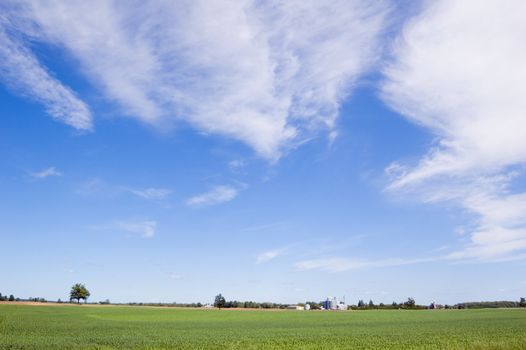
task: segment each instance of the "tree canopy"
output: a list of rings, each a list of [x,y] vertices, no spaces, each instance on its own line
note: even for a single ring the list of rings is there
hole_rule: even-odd
[[[90,293],[84,285],[85,284],[77,283],[76,284],[72,286],[70,293],[70,301],[73,300],[77,300],[77,303],[80,303],[81,298],[82,299],[86,302],[90,295]]]
[[[214,306],[220,309],[224,307],[226,303],[226,301],[224,297],[220,294],[218,294],[215,298],[214,302]]]

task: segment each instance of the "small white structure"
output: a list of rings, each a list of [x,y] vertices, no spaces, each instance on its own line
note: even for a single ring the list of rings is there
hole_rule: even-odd
[[[343,302],[341,301],[337,304],[336,309],[339,310],[347,310],[347,305]]]
[[[287,308],[287,310],[304,310],[304,307],[300,305],[288,305]]]
[[[310,310],[311,307],[310,304],[306,303],[304,307],[305,310]]]

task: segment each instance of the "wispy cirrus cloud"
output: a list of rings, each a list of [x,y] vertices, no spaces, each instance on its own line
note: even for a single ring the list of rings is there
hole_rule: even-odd
[[[25,1],[10,13],[11,18],[25,24],[18,27],[31,29],[24,32],[32,41],[53,44],[66,50],[79,62],[81,72],[111,101],[117,102],[126,115],[160,127],[183,119],[201,131],[220,134],[237,139],[249,145],[261,156],[274,160],[291,147],[309,138],[314,133],[333,130],[341,103],[352,91],[359,77],[378,61],[380,48],[379,41],[385,26],[385,19],[390,10],[387,1],[366,2],[349,0],[268,2],[246,1],[192,1],[162,2],[148,1],[128,3],[98,0],[90,2]],[[77,126],[88,127],[87,113],[77,113],[85,118],[75,118]]]
[[[114,229],[121,230],[134,234],[138,234],[144,238],[151,238],[155,235],[156,231],[157,222],[152,220],[145,220],[143,221],[116,221],[110,226]]]
[[[61,176],[64,174],[63,173],[57,170],[56,167],[52,166],[39,171],[30,173],[30,176],[35,179],[43,179],[48,177],[57,176]]]
[[[169,196],[172,192],[172,190],[167,188],[157,187],[137,188],[120,185],[108,182],[102,178],[96,177],[88,179],[78,185],[76,192],[81,195],[92,196],[113,197],[129,193],[140,198],[151,200],[161,200]]]
[[[243,184],[239,186],[233,186],[223,185],[214,187],[209,191],[192,197],[187,200],[187,205],[194,208],[215,205],[223,203],[228,202],[236,198],[240,191],[244,190],[247,186]]]
[[[47,113],[55,119],[80,130],[92,130],[92,115],[87,105],[72,90],[57,79],[42,65],[26,43],[23,34],[16,31],[16,27],[10,20],[18,20],[9,16],[17,11],[7,11],[5,4],[0,6],[0,11],[4,11],[0,18],[0,80],[13,91],[18,94],[31,99],[43,105]]]
[[[235,159],[228,162],[228,165],[231,170],[236,171],[246,166],[246,162],[243,160],[239,159]]]
[[[126,192],[127,191],[139,197],[146,199],[157,200],[162,199],[170,195],[173,192],[169,189],[163,188],[159,188],[149,187],[151,188],[141,189],[126,188]]]
[[[151,238],[155,236],[157,226],[157,222],[153,220],[145,220],[129,219],[127,220],[116,220],[106,224],[100,225],[94,225],[89,227],[90,229],[104,231],[109,231],[126,232],[132,234],[137,235],[143,238]]]
[[[278,248],[280,249],[275,249],[264,251],[257,255],[256,259],[256,263],[259,264],[268,262],[284,254],[286,250],[283,248]]]
[[[394,59],[384,70],[386,81],[382,88],[383,99],[392,107],[413,122],[425,127],[438,137],[437,144],[414,166],[395,163],[388,168],[392,181],[388,189],[417,195],[422,201],[447,203],[464,209],[473,215],[474,221],[470,244],[460,251],[453,253],[451,257],[489,260],[510,257],[526,250],[526,194],[512,190],[513,179],[524,175],[522,166],[526,163],[526,139],[523,134],[526,129],[526,100],[523,95],[526,90],[526,46],[523,41],[526,34],[526,4],[521,1],[486,2],[443,0],[427,3],[422,13],[407,23],[394,48]]]
[[[371,260],[352,259],[341,257],[328,257],[330,258],[325,258],[302,260],[295,263],[295,267],[299,270],[316,270],[336,273],[359,269],[372,268],[393,267],[398,266],[409,265],[432,262],[447,259],[443,257],[433,258],[399,259]]]

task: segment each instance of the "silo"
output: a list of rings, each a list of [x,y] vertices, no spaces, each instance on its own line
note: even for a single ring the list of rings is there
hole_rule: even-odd
[[[329,309],[334,310],[336,310],[338,306],[336,305],[338,305],[337,298],[335,297],[333,297],[331,301],[331,308]]]
[[[325,310],[331,310],[331,297],[327,297],[326,301],[323,302],[323,306]]]

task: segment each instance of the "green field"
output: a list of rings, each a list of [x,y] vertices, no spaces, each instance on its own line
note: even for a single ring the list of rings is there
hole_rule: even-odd
[[[54,306],[0,305],[0,349],[294,349],[465,349],[526,349],[526,310],[514,309],[391,311],[356,311],[348,312],[288,311],[204,310],[167,308],[125,307]]]

